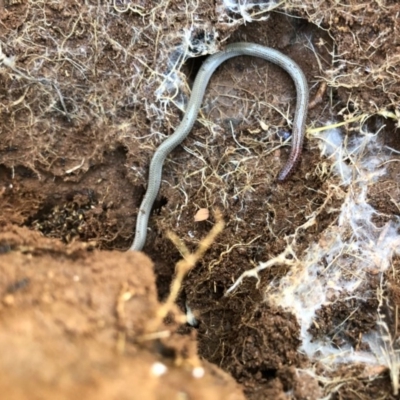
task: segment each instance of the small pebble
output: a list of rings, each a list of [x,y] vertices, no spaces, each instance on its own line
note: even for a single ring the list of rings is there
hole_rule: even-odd
[[[203,377],[205,373],[205,372],[204,368],[200,367],[195,367],[192,372],[193,377],[197,379],[199,379]]]
[[[167,367],[163,364],[159,362],[155,362],[152,366],[151,369],[151,373],[155,376],[161,376],[166,373],[167,369]]]
[[[10,306],[14,305],[15,299],[13,295],[9,294],[9,295],[4,296],[3,300],[3,304],[5,305]]]

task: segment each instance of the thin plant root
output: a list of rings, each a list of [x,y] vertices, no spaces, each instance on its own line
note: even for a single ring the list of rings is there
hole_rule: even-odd
[[[172,282],[170,293],[165,303],[159,308],[156,317],[149,323],[148,332],[153,332],[160,326],[162,321],[172,309],[181,289],[183,280],[187,273],[192,269],[214,242],[216,238],[222,231],[225,224],[220,211],[216,210],[214,213],[216,222],[215,224],[207,236],[202,240],[201,240],[197,249],[194,253],[191,253],[175,233],[171,232],[166,233],[169,238],[175,245],[181,253],[183,257],[176,265],[176,275]]]

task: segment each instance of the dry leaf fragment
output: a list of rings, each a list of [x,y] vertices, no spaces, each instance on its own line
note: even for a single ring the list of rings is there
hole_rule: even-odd
[[[196,213],[194,217],[194,221],[196,222],[203,221],[209,218],[209,210],[206,208],[200,208]]]

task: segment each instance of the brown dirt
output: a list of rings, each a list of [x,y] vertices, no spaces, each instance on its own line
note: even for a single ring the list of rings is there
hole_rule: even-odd
[[[369,119],[346,124],[340,127],[349,142],[363,131],[379,132],[381,146],[400,151],[398,122],[400,90],[399,74],[400,6],[396,1],[373,2],[289,1],[267,14],[258,5],[248,10],[247,22],[238,13],[224,9],[223,2],[148,1],[128,2],[53,2],[0,0],[0,45],[5,58],[0,66],[0,196],[2,203],[0,214],[0,350],[0,391],[10,399],[86,398],[195,399],[316,399],[330,396],[334,399],[394,399],[388,368],[348,363],[329,369],[301,351],[301,325],[295,314],[269,300],[267,293],[292,271],[289,263],[276,265],[260,273],[260,282],[247,278],[230,297],[224,293],[243,272],[282,253],[289,245],[295,249],[296,258],[302,260],[313,243],[322,242],[325,232],[337,223],[346,188],[330,170],[331,159],[321,157],[316,134],[308,132],[301,164],[291,178],[279,186],[275,180],[288,155],[288,147],[282,145],[281,134],[289,130],[295,101],[294,84],[281,69],[262,60],[239,57],[223,64],[211,79],[200,117],[188,139],[165,162],[162,187],[154,209],[144,254],[125,252],[132,242],[137,210],[145,190],[148,165],[156,146],[177,127],[194,77],[205,56],[230,42],[247,41],[274,47],[294,59],[305,72],[313,100],[324,81],[328,85],[318,104],[309,111],[307,127],[314,128],[368,114]],[[361,339],[379,327],[380,309],[395,343],[400,328],[396,312],[400,302],[399,260],[395,258],[386,272],[372,268],[359,291],[370,295],[365,299],[343,292],[318,310],[309,331],[314,340],[326,340],[338,349],[348,342],[356,350],[371,351]],[[165,233],[172,229],[192,251],[215,223],[211,211],[221,209],[227,226],[185,281],[178,303],[182,311],[188,303],[200,324],[195,328],[182,324],[182,314],[176,308],[156,331],[156,338],[148,336],[162,301],[167,297],[180,254]],[[399,163],[394,151],[385,176],[368,187],[368,203],[381,213],[373,221],[381,228],[400,216]],[[211,216],[207,221],[193,222],[198,208],[209,208]],[[167,366],[167,372],[157,377],[151,370],[157,361]],[[386,304],[380,304],[377,292],[383,287]],[[193,373],[204,367],[204,378],[195,378]],[[310,219],[315,214],[314,223],[300,230]]]

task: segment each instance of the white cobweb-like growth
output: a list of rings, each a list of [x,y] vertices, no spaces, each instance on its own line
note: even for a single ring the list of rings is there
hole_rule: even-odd
[[[220,20],[225,20],[227,15],[228,14],[237,15],[238,18],[243,20],[244,23],[255,21],[260,21],[268,19],[268,13],[279,5],[279,2],[273,0],[269,1],[231,0],[222,0],[220,5],[216,7],[216,12]],[[231,24],[235,24],[236,19],[230,18]]]
[[[337,222],[324,230],[308,248],[302,258],[298,260],[294,250],[296,235],[281,255],[244,273],[227,292],[233,291],[247,277],[258,277],[261,270],[276,264],[292,265],[289,273],[279,281],[273,282],[267,289],[266,300],[293,313],[300,324],[301,351],[310,358],[328,366],[339,362],[384,365],[392,371],[393,367],[399,364],[399,354],[395,349],[388,329],[381,317],[380,309],[377,310],[377,328],[369,334],[363,336],[363,343],[367,343],[372,351],[356,351],[350,343],[344,343],[340,347],[334,346],[328,338],[314,338],[309,331],[316,319],[316,311],[322,307],[332,305],[338,300],[346,301],[351,299],[366,300],[371,296],[378,297],[374,291],[363,289],[370,276],[382,275],[390,267],[393,256],[400,253],[400,219],[391,217],[384,225],[378,226],[375,222],[380,215],[367,201],[368,190],[386,173],[386,165],[390,155],[383,152],[378,134],[365,133],[347,142],[338,130],[329,130],[319,135],[321,153],[330,159],[332,172],[340,182],[332,185],[332,189],[341,193],[342,202]],[[394,371],[392,381],[395,394],[398,389],[398,377]],[[301,229],[308,228],[306,222]]]
[[[172,49],[166,49],[167,59],[167,69],[163,71],[159,71],[159,75],[161,79],[160,83],[156,91],[156,97],[162,108],[165,108],[170,101],[174,102],[176,106],[182,110],[185,108],[184,99],[180,94],[186,83],[186,78],[182,75],[181,70],[184,63],[190,58],[214,53],[218,50],[217,45],[217,41],[218,35],[216,30],[206,25],[203,26],[196,24],[196,28],[192,27],[187,29],[180,33],[180,43]],[[197,36],[201,36],[200,40]]]

